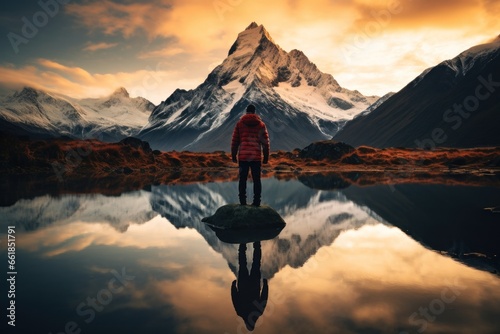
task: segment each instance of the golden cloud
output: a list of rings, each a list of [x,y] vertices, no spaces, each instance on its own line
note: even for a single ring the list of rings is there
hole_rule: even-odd
[[[118,87],[126,87],[132,97],[139,96],[146,97],[156,104],[168,97],[166,92],[172,92],[178,87],[193,88],[204,78],[202,77],[187,80],[184,73],[179,70],[163,70],[160,62],[157,68],[148,67],[144,69],[131,72],[105,73],[91,73],[81,67],[72,67],[47,59],[38,59],[35,64],[17,68],[11,65],[0,66],[0,85],[8,89],[19,89],[26,86],[76,98],[100,97],[109,95]]]
[[[286,50],[301,49],[323,72],[330,73],[346,88],[358,90],[367,95],[381,95],[401,88],[427,68],[456,55],[467,48],[490,39],[500,31],[500,21],[495,18],[500,12],[500,2],[492,0],[447,0],[439,1],[409,0],[345,0],[333,2],[329,0],[307,1],[268,1],[218,0],[210,2],[191,0],[162,0],[123,3],[108,0],[67,4],[66,11],[91,32],[98,31],[111,36],[122,36],[126,38],[143,34],[147,39],[168,38],[168,47],[157,49],[141,49],[136,56],[140,59],[163,59],[176,70],[153,69],[149,68],[127,72],[126,68],[117,73],[91,73],[81,67],[70,67],[46,58],[19,68],[8,65],[0,66],[0,85],[10,88],[29,86],[80,98],[109,95],[117,86],[125,86],[133,96],[145,96],[157,104],[177,88],[193,88],[202,82],[211,69],[222,62],[238,33],[253,21],[264,25],[277,43]],[[88,43],[83,49],[90,52],[116,47],[117,42]],[[197,62],[199,71],[187,79],[187,59]],[[387,68],[394,74],[387,77]]]
[[[268,1],[218,0],[210,2],[202,2],[194,0],[158,0],[147,2],[122,4],[110,1],[81,3],[68,5],[68,12],[91,30],[96,29],[110,35],[118,34],[127,38],[142,33],[149,39],[168,38],[172,42],[164,49],[140,52],[138,58],[168,58],[181,53],[199,58],[202,55],[211,55],[210,63],[221,62],[240,31],[253,21],[264,25],[277,43],[286,50],[301,49],[323,71],[332,74],[350,89],[357,89],[366,94],[384,94],[391,90],[399,89],[427,68],[454,56],[467,48],[498,34],[500,24],[495,14],[500,6],[494,1],[445,0],[441,1],[407,0],[345,0],[332,2],[328,0],[308,1]],[[386,78],[387,67],[405,75]],[[401,65],[410,52],[416,55],[410,64]],[[433,46],[422,53],[423,44]],[[200,77],[205,77],[207,73],[200,73]],[[401,45],[404,52],[399,54]],[[357,77],[352,73],[360,73]],[[363,72],[369,66],[368,72]]]
[[[119,44],[117,43],[111,43],[102,42],[98,43],[90,43],[82,49],[85,51],[89,51],[93,52],[94,51],[112,48],[117,46]]]

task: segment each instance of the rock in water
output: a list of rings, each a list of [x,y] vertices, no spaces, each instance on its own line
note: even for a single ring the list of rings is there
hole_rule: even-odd
[[[201,220],[213,228],[222,229],[254,229],[278,227],[282,228],[287,224],[275,210],[268,206],[264,206],[256,207],[248,205],[244,206],[237,204],[230,204],[222,206],[218,209],[213,216],[207,217]]]
[[[253,207],[255,206],[243,206],[236,204],[229,204],[219,208],[213,216],[207,217],[202,219],[211,229],[215,231],[216,235],[221,241],[234,244],[249,243],[265,240],[269,240],[277,237],[286,224],[279,214],[273,209],[267,206]]]

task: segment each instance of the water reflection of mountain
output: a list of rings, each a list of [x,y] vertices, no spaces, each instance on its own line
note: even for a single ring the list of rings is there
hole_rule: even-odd
[[[473,267],[498,273],[500,268],[499,260],[500,246],[496,239],[500,231],[500,215],[483,209],[498,206],[500,202],[500,192],[498,188],[465,187],[454,187],[434,185],[407,185],[359,187],[352,186],[343,190],[327,191],[311,189],[305,185],[330,184],[337,188],[338,182],[331,180],[322,181],[320,177],[302,182],[265,179],[263,201],[277,210],[287,223],[286,227],[276,239],[262,242],[263,259],[262,268],[264,277],[270,278],[284,266],[300,267],[323,246],[331,244],[342,231],[357,228],[365,224],[385,221],[401,229],[428,248],[447,254]],[[237,198],[237,188],[235,182],[151,187],[151,191],[135,191],[118,196],[88,195],[40,196],[30,200],[19,200],[13,206],[0,208],[0,226],[15,224],[19,230],[31,231],[51,225],[61,225],[75,222],[106,223],[121,232],[126,231],[130,224],[143,224],[159,214],[166,218],[177,228],[193,228],[203,236],[211,247],[226,259],[231,269],[236,273],[237,263],[237,246],[223,243],[216,237],[215,233],[201,222],[202,218],[213,214],[218,207],[228,203],[234,203]]]
[[[369,222],[373,223],[378,222],[370,214],[370,210],[354,205],[341,192],[324,192],[308,188],[297,182],[283,182],[268,178],[264,183],[264,192],[263,201],[278,211],[288,224],[277,238],[262,243],[262,271],[263,277],[270,278],[284,266],[300,267],[323,246],[331,244],[342,231],[357,228]],[[151,207],[178,228],[188,227],[196,229],[207,241],[214,250],[222,254],[227,261],[231,269],[236,273],[238,260],[237,255],[237,245],[223,243],[216,237],[215,233],[201,222],[202,218],[213,214],[218,207],[228,203],[234,203],[237,198],[237,188],[235,183],[213,183],[209,184],[181,186],[166,186],[152,187]]]
[[[500,214],[484,208],[495,207],[500,204],[500,189],[495,188],[431,185],[410,185],[380,186],[375,186],[363,188],[351,187],[343,191],[347,198],[360,205],[366,205],[386,221],[399,228],[426,247],[448,255],[471,266],[496,273],[500,273],[500,244],[497,239],[500,234]]]
[[[131,224],[142,224],[152,219],[156,214],[151,208],[149,201],[149,193],[145,191],[136,191],[115,196],[106,196],[97,194],[87,195],[65,195],[57,197],[46,195],[27,200],[18,200],[14,205],[7,207],[0,207],[0,226],[15,225],[18,231],[32,231],[55,224],[66,224],[74,222],[107,223],[120,232],[125,232]]]
[[[215,233],[201,222],[201,218],[212,215],[221,205],[234,202],[237,197],[237,187],[235,182],[184,185],[156,186],[151,188],[151,192],[139,191],[122,194],[118,196],[90,195],[66,195],[55,197],[47,195],[28,200],[18,200],[13,206],[0,208],[0,225],[15,224],[19,231],[32,231],[54,225],[63,225],[75,222],[106,223],[121,232],[125,232],[131,224],[143,224],[158,214],[166,218],[177,228],[192,228],[198,231],[206,240],[209,245],[226,259],[230,268],[236,273],[237,269],[237,245],[223,243],[216,237]],[[377,219],[372,219],[370,210],[355,205],[339,192],[327,192],[311,189],[296,181],[285,182],[267,178],[263,183],[265,192],[263,201],[275,208],[286,221],[287,225],[278,238],[262,243],[263,258],[262,265],[262,275],[268,279],[285,266],[300,267],[323,246],[331,244],[342,231],[360,227],[368,222],[376,223]]]

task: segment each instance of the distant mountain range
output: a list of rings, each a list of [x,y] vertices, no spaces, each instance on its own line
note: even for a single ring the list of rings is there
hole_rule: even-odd
[[[135,136],[146,123],[154,107],[151,102],[141,97],[131,98],[125,88],[119,88],[110,96],[99,98],[75,99],[52,93],[48,93],[30,88],[24,89],[0,100],[0,128],[4,131],[20,135],[27,135],[41,138],[66,136],[77,139],[97,138],[104,141],[118,141],[129,136]]]
[[[249,103],[255,104],[259,114],[267,124],[273,150],[301,148],[315,141],[331,138],[345,123],[377,101],[377,96],[365,96],[358,92],[342,88],[333,77],[320,71],[301,51],[295,50],[287,53],[276,44],[263,26],[252,23],[247,29],[239,34],[226,59],[210,73],[205,81],[195,89],[189,91],[178,89],[158,106],[154,107],[152,103],[140,97],[132,99],[123,87],[110,96],[99,99],[78,100],[30,88],[26,88],[0,101],[0,128],[12,133],[42,137],[68,136],[74,138],[98,138],[105,141],[117,141],[126,136],[135,136],[149,142],[153,149],[205,151],[228,150],[233,127]]]
[[[272,150],[302,148],[315,141],[332,138],[356,146],[365,145],[379,147],[471,147],[500,145],[497,127],[500,121],[500,36],[490,43],[472,47],[454,58],[427,69],[399,92],[386,94],[382,97],[368,96],[341,87],[333,77],[320,71],[300,50],[286,52],[277,45],[263,26],[253,23],[239,34],[226,59],[209,74],[205,81],[195,89],[189,91],[178,89],[156,107],[143,97],[131,98],[123,87],[108,97],[80,100],[28,88],[0,100],[0,131],[35,137],[97,138],[106,141],[118,141],[128,136],[135,136],[150,143],[152,149],[202,151],[229,150],[229,141],[235,124],[249,103],[255,104],[259,114],[266,123],[270,134]]]
[[[463,52],[453,59],[444,61],[436,66],[426,70],[400,91],[392,96],[372,111],[356,118],[346,124],[341,131],[334,136],[335,140],[343,141],[353,146],[366,145],[378,147],[418,147],[429,149],[436,147],[475,147],[500,145],[500,136],[497,128],[500,123],[500,36],[490,43],[476,46]]]
[[[295,50],[286,52],[277,45],[263,26],[253,23],[241,32],[229,52],[227,58],[209,74],[206,80],[194,90],[177,90],[153,111],[148,123],[139,135],[141,139],[148,141],[155,148],[166,150],[178,149],[198,151],[229,150],[232,129],[250,102],[256,105],[258,113],[267,125],[270,136],[272,150],[301,148],[314,141],[331,138],[345,122],[364,110],[379,98],[373,96],[367,97],[358,92],[342,88],[333,77],[320,71],[301,51]]]

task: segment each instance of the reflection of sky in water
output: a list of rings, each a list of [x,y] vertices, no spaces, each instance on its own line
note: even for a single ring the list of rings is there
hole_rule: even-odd
[[[2,228],[13,216],[25,221],[45,220],[44,225],[26,232],[19,228],[17,244],[18,260],[18,326],[30,327],[32,331],[59,333],[72,320],[86,333],[144,333],[161,331],[171,333],[245,333],[243,321],[236,315],[231,300],[230,288],[238,267],[237,246],[220,243],[209,230],[194,219],[215,209],[210,206],[231,198],[234,184],[215,184],[201,186],[159,188],[151,192],[134,192],[117,197],[91,196],[69,196],[22,201],[9,208],[0,208]],[[425,333],[494,333],[499,331],[497,320],[500,313],[500,281],[497,276],[467,266],[426,248],[363,207],[357,206],[339,192],[321,192],[302,187],[295,182],[267,182],[269,188],[278,187],[276,194],[289,189],[297,198],[289,197],[281,205],[277,196],[274,204],[289,223],[276,240],[262,241],[262,274],[269,279],[269,301],[263,315],[257,322],[255,333],[378,333],[416,333],[425,327]],[[76,311],[78,305],[99,294],[114,277],[112,270],[121,271],[123,267],[134,278],[122,291],[112,294],[112,298],[88,325]],[[189,209],[187,197],[195,191],[200,191],[198,201]],[[174,213],[183,210],[186,214],[175,225],[193,227],[177,229],[174,225]],[[213,204],[203,196],[218,193]],[[59,210],[71,202],[70,214]],[[249,243],[247,254],[250,263],[252,247]],[[151,210],[157,208],[166,219]]]

